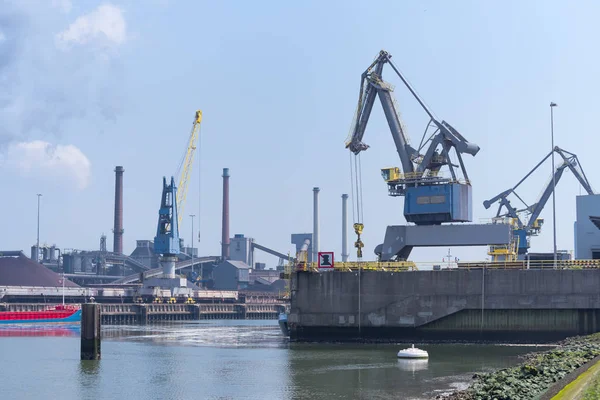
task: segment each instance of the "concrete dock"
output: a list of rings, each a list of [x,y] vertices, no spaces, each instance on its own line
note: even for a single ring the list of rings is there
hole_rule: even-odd
[[[322,273],[303,271],[292,273],[290,313],[288,319],[291,339],[297,341],[343,341],[364,340],[387,341],[457,341],[536,342],[551,341],[574,335],[587,334],[600,331],[600,269],[490,269],[477,268],[434,271],[413,271],[391,272],[376,271],[348,272],[335,271]]]

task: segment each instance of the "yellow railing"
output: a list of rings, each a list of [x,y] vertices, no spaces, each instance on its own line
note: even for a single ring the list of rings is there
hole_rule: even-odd
[[[388,262],[367,261],[363,262],[335,262],[332,269],[336,271],[349,272],[361,270],[364,271],[385,271],[389,272],[404,271],[416,271],[418,269],[415,263],[411,261],[395,262]],[[324,268],[319,269],[317,263],[302,263],[297,266],[296,271],[310,271],[315,272],[328,270]]]
[[[429,270],[433,269],[446,270],[473,269],[487,268],[490,269],[554,269],[554,260],[534,261],[518,260],[506,261],[476,261],[454,262],[437,262],[439,263],[406,261],[398,262],[380,262],[374,261],[352,262],[336,262],[332,270],[342,272],[367,271],[391,272]],[[556,265],[556,269],[600,269],[600,260],[557,260]],[[316,263],[302,263],[295,266],[295,271],[325,272],[329,269],[319,269]]]
[[[555,265],[553,260],[528,261],[526,260],[514,260],[516,261],[476,262],[458,262],[457,267],[462,269],[479,268],[485,267],[486,268],[509,269],[554,269]],[[600,260],[556,260],[556,269],[600,269]]]
[[[426,174],[423,172],[415,172],[401,173],[399,167],[392,167],[390,168],[385,168],[381,169],[382,176],[386,182],[391,182],[403,180],[413,180],[431,178],[439,178],[443,179],[446,177],[438,172],[431,172]],[[470,184],[470,180],[460,179],[452,179],[448,178],[448,181],[453,183]]]

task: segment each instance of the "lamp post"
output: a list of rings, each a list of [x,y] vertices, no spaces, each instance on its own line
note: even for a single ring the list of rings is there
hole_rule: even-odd
[[[38,193],[37,196],[37,239],[35,255],[36,255],[36,262],[39,262],[39,245],[40,219],[40,199],[42,195],[43,194]]]
[[[192,230],[191,231],[191,248],[190,252],[192,263],[191,265],[192,269],[192,275],[194,271],[194,266],[193,262],[194,258],[194,251],[193,253],[194,247],[194,219],[195,215],[194,214],[190,214],[191,220],[192,221],[191,226]]]
[[[557,267],[557,255],[556,232],[556,210],[555,197],[556,181],[554,167],[555,169],[554,152],[554,139],[553,112],[553,108],[557,106],[557,104],[553,102],[550,103],[551,119],[551,139],[552,147],[551,151],[552,159],[552,179],[553,189],[552,193],[553,211],[553,259],[554,261],[553,266],[555,270]]]

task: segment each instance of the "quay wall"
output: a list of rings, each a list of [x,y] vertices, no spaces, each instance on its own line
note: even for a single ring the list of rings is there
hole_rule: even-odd
[[[434,271],[411,271],[389,272],[377,271],[347,272],[336,271],[320,273],[301,271],[292,275],[290,312],[288,319],[291,339],[297,341],[349,341],[356,340],[397,341],[410,340],[457,341],[544,342],[580,334],[587,334],[600,331],[600,269],[520,269],[486,269],[478,268]]]
[[[209,319],[241,319],[252,320],[277,319],[280,313],[285,311],[285,304],[270,304],[264,303],[250,304],[246,303],[234,304],[219,303],[215,304],[141,304],[125,303],[123,304],[100,304],[100,317],[103,324],[139,323],[143,324],[155,322],[204,320]],[[49,304],[31,303],[5,303],[0,305],[0,311],[38,311],[46,309]]]

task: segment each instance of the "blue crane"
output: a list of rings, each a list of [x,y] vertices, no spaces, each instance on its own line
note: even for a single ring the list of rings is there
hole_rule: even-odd
[[[483,202],[484,208],[489,209],[494,203],[498,203],[498,209],[495,218],[501,219],[506,217],[511,218],[515,227],[513,232],[518,241],[517,255],[521,256],[527,253],[530,246],[530,236],[535,236],[540,233],[544,220],[539,218],[544,207],[552,194],[554,187],[560,180],[566,168],[570,169],[584,189],[589,194],[595,194],[582,168],[576,155],[556,146],[523,178],[513,187],[504,191],[490,199]],[[554,175],[547,184],[538,200],[529,206],[515,190],[552,155],[552,151],[556,153],[562,158],[562,162],[554,169]],[[513,206],[508,198],[512,194],[526,207],[519,209]],[[522,217],[524,213],[527,218],[526,222]]]
[[[358,104],[346,148],[356,155],[370,147],[362,141],[376,95],[380,99],[402,167],[385,168],[380,171],[388,186],[388,194],[392,196],[404,196],[404,215],[407,221],[420,225],[436,225],[453,222],[470,222],[472,218],[472,194],[471,187],[461,154],[477,155],[480,147],[466,140],[458,131],[445,121],[439,121],[428,108],[392,62],[389,52],[381,50],[376,59],[361,76],[361,85]],[[382,72],[385,64],[389,64],[430,118],[418,148],[414,148],[410,145],[394,99],[392,95],[393,87],[382,79]],[[450,156],[453,148],[458,165],[452,162]],[[444,176],[441,172],[442,167],[447,167],[450,176]],[[357,233],[363,229],[360,223],[360,228]]]
[[[163,187],[158,220],[157,232],[154,241],[154,253],[163,255],[160,260],[163,267],[164,278],[175,278],[175,263],[178,259],[177,256],[180,252],[180,245],[178,229],[177,196],[177,189],[173,176],[168,186],[166,177],[163,177]]]

